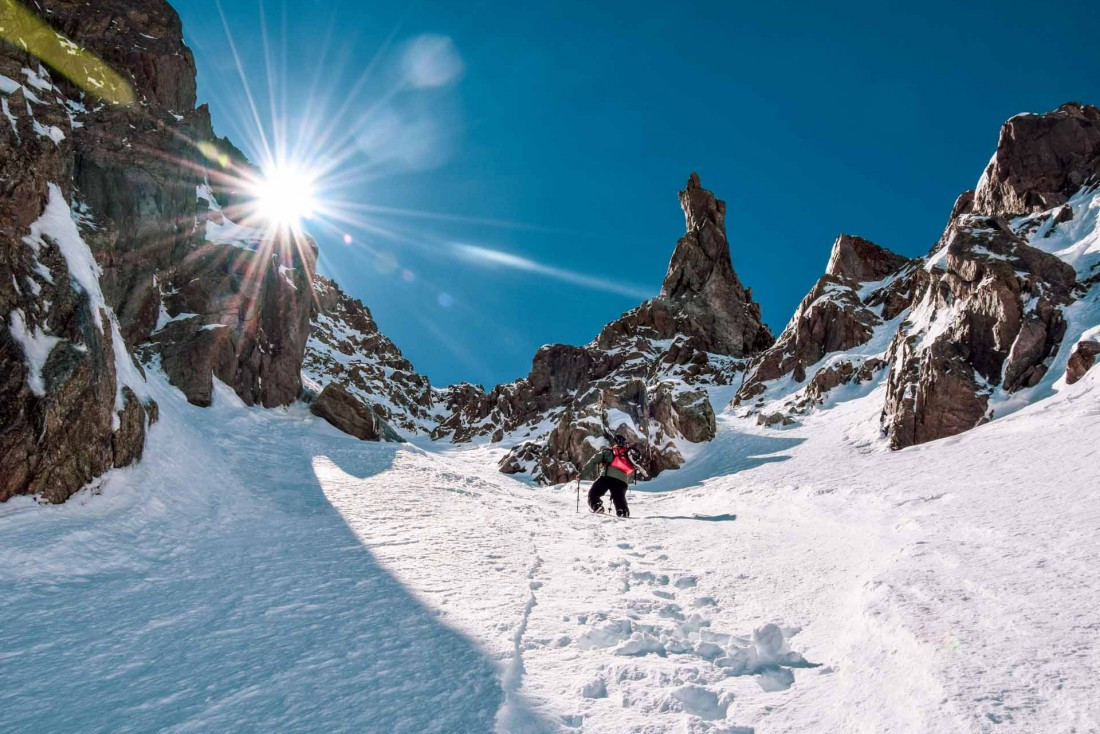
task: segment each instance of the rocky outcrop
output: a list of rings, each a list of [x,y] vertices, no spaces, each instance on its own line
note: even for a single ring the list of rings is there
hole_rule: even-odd
[[[912,260],[881,247],[870,241],[860,237],[846,234],[841,234],[834,243],[826,269],[826,275],[844,281],[861,284],[881,281],[897,273],[904,267],[911,264]]]
[[[418,373],[393,343],[381,333],[369,310],[359,300],[346,295],[333,281],[316,275],[313,282],[314,301],[309,338],[302,367],[305,384],[317,390],[336,384],[358,398],[391,425],[411,434],[428,434],[442,419],[446,410],[454,411],[456,403],[469,404],[474,393],[463,393],[460,386],[437,396],[428,379]],[[455,396],[448,401],[447,394]]]
[[[1066,384],[1074,384],[1082,379],[1095,362],[1097,357],[1100,353],[1100,341],[1090,340],[1078,342],[1068,360],[1065,375]]]
[[[449,415],[432,434],[460,443],[481,435],[514,444],[502,461],[502,472],[531,474],[538,482],[551,483],[568,480],[611,432],[623,434],[642,448],[650,475],[682,465],[680,442],[705,442],[714,436],[715,418],[707,387],[730,384],[744,368],[748,358],[772,344],[772,335],[760,318],[760,309],[734,272],[725,229],[725,204],[703,187],[694,173],[679,196],[687,230],[676,245],[660,294],[608,324],[591,344],[585,346],[549,345],[537,351],[528,377],[486,391],[470,385],[458,386],[439,393]]]
[[[301,385],[301,368],[309,327],[311,280],[316,255],[311,242],[301,248],[285,248],[283,252],[267,252],[262,247],[255,251],[234,245],[206,243],[195,248],[181,263],[160,273],[158,283],[163,301],[163,326],[152,334],[146,348],[160,355],[162,368],[171,382],[182,390],[192,404],[207,406],[212,400],[212,377],[216,377],[234,389],[245,404],[271,407],[288,404],[299,396]]]
[[[597,345],[604,349],[613,348],[636,334],[658,339],[687,337],[700,352],[739,357],[755,354],[771,345],[774,338],[766,325],[762,323],[759,305],[752,300],[751,290],[743,287],[733,267],[725,226],[726,204],[701,186],[698,175],[692,172],[685,190],[678,194],[685,218],[686,232],[677,243],[659,295],[604,328],[597,339]]]
[[[894,449],[956,434],[987,420],[987,401],[994,387],[1011,392],[1037,384],[1049,367],[1048,359],[1060,344],[1066,328],[1061,308],[1070,302],[1075,276],[1073,268],[1058,258],[1028,245],[998,217],[967,213],[949,224],[941,251],[932,256],[922,273],[921,284],[909,320],[899,328],[888,353],[892,364],[882,422]]]
[[[757,414],[760,424],[780,426],[823,404],[844,385],[846,398],[869,394],[871,386],[885,382],[880,424],[890,447],[899,448],[957,434],[996,417],[992,405],[1020,406],[1027,398],[1006,398],[1054,380],[1050,365],[1067,358],[1066,380],[1079,376],[1093,358],[1087,346],[1067,357],[1057,357],[1067,342],[1091,343],[1082,335],[1094,326],[1078,318],[1071,327],[1063,311],[1076,300],[1088,297],[1096,283],[1100,257],[1086,243],[1096,236],[1097,169],[1100,155],[1100,110],[1070,103],[1046,115],[1020,115],[1009,120],[1002,129],[997,151],[974,191],[966,191],[956,200],[944,233],[925,259],[907,260],[860,239],[842,235],[835,244],[825,274],[811,290],[776,343],[753,362],[733,403],[741,414]]]
[[[338,429],[362,440],[375,441],[394,441],[403,442],[402,438],[388,426],[386,422],[375,413],[373,409],[337,384],[333,383],[326,386],[309,408],[312,413],[324,419]]]
[[[0,436],[0,501],[18,493],[34,493],[59,502],[106,470],[141,458],[147,426],[156,415],[132,350],[156,362],[195,404],[209,403],[212,375],[230,384],[247,404],[289,404],[300,393],[300,365],[308,329],[310,281],[315,253],[312,243],[260,235],[243,242],[212,234],[227,218],[216,202],[248,168],[237,150],[213,133],[207,108],[195,106],[195,66],[183,41],[179,17],[164,0],[85,2],[73,0],[43,0],[34,8],[57,33],[32,31],[25,48],[62,43],[68,57],[81,59],[81,73],[68,80],[60,70],[47,70],[32,54],[7,44],[0,51],[0,89],[7,118],[0,128],[0,276],[0,364],[4,418]],[[127,93],[97,100],[97,88]]]
[[[147,398],[142,371],[133,360],[100,282],[101,268],[91,254],[89,233],[71,176],[85,110],[64,80],[53,76],[31,55],[5,43],[0,50],[0,93],[7,119],[0,129],[0,271],[0,467],[0,502],[18,494],[36,494],[46,501],[61,502],[105,471],[137,461],[142,454],[146,427],[156,416],[155,404]],[[0,10],[0,22],[11,29],[11,6]]]
[[[1008,120],[1002,128],[996,151],[977,186],[974,197],[974,211],[1006,218],[1052,209],[1064,203],[1087,183],[1100,181],[1100,110],[1091,105],[1068,103],[1047,114],[1020,114]]]

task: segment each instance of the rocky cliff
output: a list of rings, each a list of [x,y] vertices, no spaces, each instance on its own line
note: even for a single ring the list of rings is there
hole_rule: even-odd
[[[134,352],[161,368],[194,404],[209,404],[213,376],[229,383],[248,404],[285,405],[299,394],[301,358],[308,332],[310,280],[315,252],[311,242],[257,231],[244,238],[217,204],[222,187],[249,167],[232,146],[214,135],[207,108],[195,106],[195,70],[176,12],[163,0],[83,2],[72,0],[40,0],[37,21],[13,3],[0,8],[0,24],[21,43],[0,45],[0,101],[5,120],[0,125],[0,314],[6,327],[0,330],[0,500],[25,492],[60,502],[107,469],[140,459],[147,425],[157,416]]]

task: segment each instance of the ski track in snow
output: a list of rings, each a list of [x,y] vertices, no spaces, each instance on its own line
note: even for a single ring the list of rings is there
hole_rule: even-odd
[[[221,385],[212,409],[192,408],[156,374],[150,384],[163,412],[141,464],[112,473],[99,487],[60,507],[40,507],[23,498],[0,507],[0,594],[5,623],[0,629],[0,731],[726,732],[1083,732],[1100,730],[1096,533],[1100,518],[1096,443],[1098,370],[1070,389],[965,435],[897,452],[885,452],[875,438],[879,394],[835,404],[792,430],[768,430],[725,414],[718,437],[693,463],[629,494],[634,517],[626,520],[575,512],[575,487],[532,488],[495,471],[499,448],[369,445],[339,433],[300,408],[266,411],[244,407]]]

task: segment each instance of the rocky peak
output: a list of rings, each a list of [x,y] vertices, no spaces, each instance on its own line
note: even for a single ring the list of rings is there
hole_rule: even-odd
[[[716,198],[710,191],[702,187],[699,176],[696,172],[691,172],[685,191],[679,192],[679,200],[685,216],[686,231],[690,232],[708,225],[716,226],[724,231],[725,202]]]
[[[878,281],[887,277],[909,262],[908,258],[901,256],[860,237],[842,233],[834,242],[826,270],[826,274],[837,278],[846,279],[860,283]]]
[[[709,191],[702,188],[697,173],[691,173],[686,190],[679,192],[679,200],[685,216],[686,232],[676,245],[660,293],[661,297],[674,301],[705,299],[717,305],[715,297],[727,297],[733,301],[744,301],[744,291],[733,269],[724,223],[725,203],[717,198]]]
[[[340,398],[339,402],[348,405],[356,400],[362,407],[347,414],[366,415],[368,410],[375,418],[365,423],[376,427],[369,430],[348,430],[359,437],[390,437],[396,429],[412,435],[427,433],[443,419],[446,405],[436,409],[436,400],[428,379],[418,373],[395,345],[381,333],[368,308],[359,300],[344,293],[336,283],[316,274],[311,285],[314,294],[309,336],[302,365],[303,383],[322,396],[327,392]],[[326,415],[330,422],[339,411]]]
[[[1064,203],[1086,183],[1100,179],[1100,108],[1078,103],[1068,103],[1047,114],[1020,114],[1010,119],[1002,126],[996,151],[981,178],[974,194],[974,211],[1008,218],[1050,209]]]
[[[679,198],[685,217],[686,232],[677,242],[659,295],[605,327],[597,342],[605,350],[639,334],[661,339],[669,339],[679,335],[693,337],[705,352],[737,357],[754,354],[769,346],[775,339],[762,322],[759,305],[752,300],[751,292],[742,285],[733,267],[724,222],[726,204],[701,186],[698,175],[693,172]]]

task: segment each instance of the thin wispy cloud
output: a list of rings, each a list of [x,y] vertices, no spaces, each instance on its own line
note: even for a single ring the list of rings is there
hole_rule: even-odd
[[[483,265],[503,267],[542,275],[593,290],[613,293],[641,300],[650,298],[653,294],[638,287],[605,278],[591,276],[565,269],[548,265],[511,253],[474,245],[456,243],[451,245],[456,253],[462,259]]]

